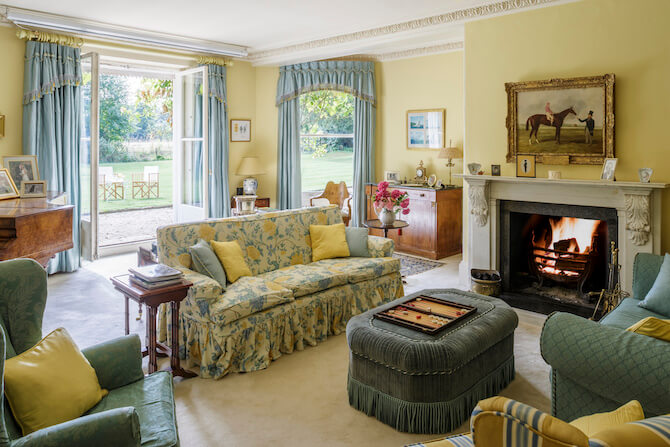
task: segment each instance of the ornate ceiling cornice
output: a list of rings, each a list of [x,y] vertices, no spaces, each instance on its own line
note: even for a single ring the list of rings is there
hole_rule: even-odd
[[[253,62],[257,62],[287,55],[360,41],[401,33],[420,31],[430,27],[451,24],[508,13],[518,10],[542,6],[554,3],[564,2],[567,0],[505,0],[494,3],[455,11],[447,13],[385,26],[310,41],[278,48],[249,52],[248,59]]]

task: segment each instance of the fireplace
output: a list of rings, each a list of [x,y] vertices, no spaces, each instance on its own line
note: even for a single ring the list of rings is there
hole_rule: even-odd
[[[499,256],[502,280],[503,298],[515,306],[544,313],[549,313],[556,310],[568,311],[586,316],[592,315],[597,298],[594,294],[606,287],[611,242],[617,243],[617,213],[615,209],[609,208],[503,200],[499,202],[500,210]]]

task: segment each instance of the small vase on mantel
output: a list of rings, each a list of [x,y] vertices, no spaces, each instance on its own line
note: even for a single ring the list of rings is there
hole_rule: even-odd
[[[384,225],[389,226],[393,225],[395,218],[396,217],[394,212],[386,208],[383,208],[378,214],[379,219]]]

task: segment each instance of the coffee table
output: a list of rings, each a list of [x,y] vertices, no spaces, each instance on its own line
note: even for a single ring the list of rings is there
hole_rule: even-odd
[[[347,385],[350,405],[402,432],[419,433],[449,433],[467,420],[478,401],[497,394],[514,379],[513,337],[519,320],[515,311],[501,300],[455,289],[427,289],[399,299],[351,318],[347,325],[346,334],[350,352],[350,361]],[[474,314],[435,335],[431,335],[374,318],[375,313],[399,304],[418,295],[427,295],[477,307]]]

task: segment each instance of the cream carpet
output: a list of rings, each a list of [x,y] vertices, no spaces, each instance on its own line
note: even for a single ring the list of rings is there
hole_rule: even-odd
[[[279,358],[266,370],[250,373],[229,375],[220,380],[201,379],[175,380],[178,424],[182,446],[339,446],[397,446],[439,437],[435,435],[417,435],[401,433],[350,407],[346,391],[348,352],[346,337],[342,335],[331,337],[322,344]],[[122,273],[135,262],[135,255],[124,255],[98,261],[73,274],[54,275],[49,280],[49,297],[44,319],[44,333],[59,326],[66,327],[80,346],[84,347],[123,334],[123,300],[110,286],[107,277]],[[550,409],[549,369],[539,354],[539,336],[545,316],[517,309],[520,321],[515,337],[516,378],[501,394],[522,401],[546,412]],[[444,259],[444,266],[407,278],[406,293],[434,287],[457,287],[458,257]],[[143,321],[136,322],[133,317],[131,328],[143,336]],[[468,431],[467,422],[457,432]]]

